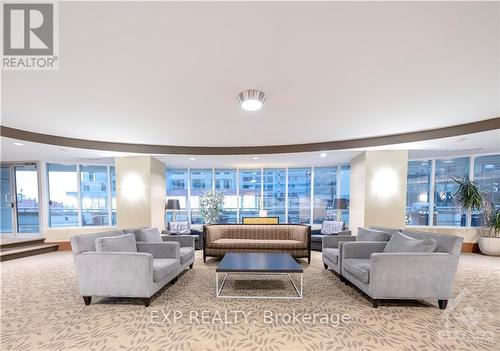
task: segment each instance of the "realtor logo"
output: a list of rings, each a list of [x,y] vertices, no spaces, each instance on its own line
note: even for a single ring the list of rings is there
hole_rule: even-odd
[[[9,70],[38,70],[57,69],[56,43],[55,30],[56,28],[55,3],[25,3],[15,2],[15,3],[3,3],[3,49],[2,68]]]

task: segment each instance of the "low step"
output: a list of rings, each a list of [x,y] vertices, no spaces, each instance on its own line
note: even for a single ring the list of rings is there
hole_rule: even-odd
[[[0,243],[0,249],[4,249],[18,247],[30,245],[39,245],[44,243],[45,242],[45,238],[41,237],[36,237],[38,238],[18,239],[3,239]]]
[[[35,245],[25,245],[20,247],[1,249],[0,252],[0,261],[5,261],[19,258],[32,256],[40,254],[49,253],[49,252],[58,251],[58,244],[39,244]]]

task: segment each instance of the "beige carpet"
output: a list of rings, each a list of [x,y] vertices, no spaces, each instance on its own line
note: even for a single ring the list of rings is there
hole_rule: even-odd
[[[79,295],[71,252],[56,252],[48,254],[1,263],[1,350],[266,350],[496,350],[500,344],[500,259],[470,254],[462,256],[455,289],[456,299],[450,302],[446,311],[438,310],[436,301],[412,302],[387,302],[377,309],[372,308],[369,301],[357,291],[341,283],[335,275],[323,269],[320,253],[314,251],[312,263],[305,271],[305,300],[224,300],[214,298],[214,262],[204,266],[198,251],[194,269],[186,272],[175,285],[169,286],[156,297],[147,309],[139,301],[94,298],[92,305],[85,307]],[[291,285],[285,279],[272,277],[253,277],[251,281],[246,281],[246,277],[230,277],[225,293],[267,293],[258,287],[267,286],[272,294],[284,294],[293,292]],[[344,318],[344,323],[336,323],[338,318]],[[293,312],[300,317],[293,319]]]

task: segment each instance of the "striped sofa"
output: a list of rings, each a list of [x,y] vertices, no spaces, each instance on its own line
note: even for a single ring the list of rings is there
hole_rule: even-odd
[[[225,253],[232,252],[265,252],[272,253],[285,252],[297,258],[307,258],[310,263],[310,226],[305,225],[285,224],[280,224],[274,225],[270,224],[254,225],[232,224],[215,224],[204,226],[203,233],[204,238],[203,243],[203,256],[205,261],[207,257],[222,257]]]

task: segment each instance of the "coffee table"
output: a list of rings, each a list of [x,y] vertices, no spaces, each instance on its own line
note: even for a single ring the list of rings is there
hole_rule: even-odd
[[[226,253],[216,269],[215,277],[216,297],[219,298],[245,299],[303,299],[303,270],[302,266],[298,264],[290,254],[286,253]],[[223,295],[222,291],[229,275],[287,275],[297,294],[293,296],[271,296],[253,295],[249,296],[233,295]],[[300,290],[292,278],[291,274],[300,274]],[[222,282],[219,284],[219,274],[223,274]]]

